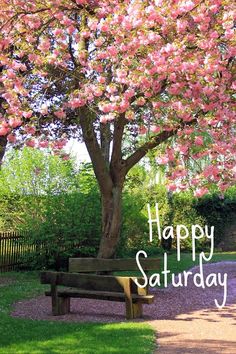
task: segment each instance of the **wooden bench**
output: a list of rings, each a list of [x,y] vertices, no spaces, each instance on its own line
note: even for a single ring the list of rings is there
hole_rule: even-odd
[[[87,274],[93,272],[110,272],[133,271],[137,271],[138,269],[135,259],[113,259],[77,258],[71,258],[69,261],[69,272],[50,272],[52,271],[41,272],[41,283],[51,285],[51,290],[45,293],[46,296],[51,296],[52,300],[52,311],[53,315],[63,315],[70,312],[70,298],[85,298],[125,302],[126,308],[126,318],[130,319],[142,317],[142,304],[150,304],[154,301],[154,296],[148,293],[148,286],[144,288],[137,287],[135,281],[136,277],[141,285],[143,278],[139,277],[106,275]],[[158,270],[160,261],[156,259],[148,259],[144,258],[140,262],[145,271]]]

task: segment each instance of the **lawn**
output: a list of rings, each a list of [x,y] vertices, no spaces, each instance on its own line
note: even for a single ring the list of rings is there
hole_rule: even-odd
[[[88,324],[41,321],[37,321],[15,318],[11,318],[9,314],[12,304],[16,301],[42,293],[45,288],[39,283],[38,274],[33,272],[23,273],[6,273],[0,276],[12,279],[12,283],[0,286],[0,354],[38,354],[42,353],[49,354],[64,353],[72,354],[76,353],[81,354],[91,354],[96,353],[100,354],[113,353],[124,354],[122,353],[134,354],[152,353],[155,345],[155,337],[154,332],[149,326],[142,323],[136,323],[126,322],[118,324],[98,324],[86,323]],[[168,268],[175,273],[191,268],[194,264],[191,258],[191,254],[185,253],[181,254],[181,261],[177,262],[175,253],[168,255]],[[214,254],[211,262],[236,260],[236,252]]]

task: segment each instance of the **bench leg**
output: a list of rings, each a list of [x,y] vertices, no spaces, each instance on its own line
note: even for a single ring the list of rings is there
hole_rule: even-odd
[[[58,297],[52,297],[52,314],[56,316],[59,315],[64,315],[70,312],[70,298],[68,297],[60,297],[56,296]]]
[[[142,303],[134,303],[133,306],[133,318],[142,318],[143,316],[143,310]]]
[[[134,303],[127,301],[126,302],[126,319],[130,319],[141,318],[143,314],[142,305],[142,303]]]

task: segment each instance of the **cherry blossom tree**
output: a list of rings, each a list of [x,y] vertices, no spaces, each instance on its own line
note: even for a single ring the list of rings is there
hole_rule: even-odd
[[[24,136],[27,146],[44,148],[50,146],[55,150],[60,150],[65,144],[67,138],[73,136],[83,139],[89,153],[100,189],[102,200],[103,227],[100,248],[98,256],[106,258],[113,257],[119,240],[122,192],[127,172],[151,150],[160,147],[163,154],[158,156],[157,163],[168,165],[169,187],[171,191],[195,187],[197,197],[207,193],[209,184],[216,183],[222,191],[235,181],[236,174],[235,165],[236,142],[235,131],[235,19],[236,11],[234,2],[230,0],[39,0],[32,1],[12,0],[1,0],[0,22],[1,26],[0,48],[1,82],[1,94],[4,101],[4,113],[0,118],[0,136],[13,143]],[[189,168],[207,155],[209,161],[203,168],[193,169]]]

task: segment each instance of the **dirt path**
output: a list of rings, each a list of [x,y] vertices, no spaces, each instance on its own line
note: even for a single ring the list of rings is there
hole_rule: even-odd
[[[184,354],[188,353],[199,354],[218,354],[222,353],[227,354],[236,354],[236,316],[235,318],[236,308],[234,304],[219,311],[214,309],[199,311],[194,311],[190,314],[186,315],[180,315],[172,320],[162,320],[152,321],[150,324],[154,327],[157,332],[157,341],[158,349],[156,350],[156,354]]]
[[[186,354],[190,353],[207,354],[236,354],[236,262],[220,262],[215,264],[207,264],[203,266],[205,278],[209,273],[227,273],[228,277],[227,287],[228,293],[226,306],[222,309],[217,308],[214,301],[216,298],[221,304],[223,297],[223,287],[219,286],[204,289],[196,287],[190,280],[188,287],[176,288],[170,285],[165,289],[159,289],[151,291],[155,296],[155,300],[153,304],[144,306],[144,318],[141,320],[147,322],[157,330],[157,344],[158,348],[155,354]],[[119,322],[124,321],[124,303],[112,303],[112,308],[110,302],[106,301],[83,299],[72,299],[71,313],[67,315],[55,317],[51,315],[51,310],[50,299],[42,296],[36,298],[19,302],[15,306],[11,316],[45,320],[54,320],[78,322]],[[198,267],[192,269],[193,273],[198,272]]]

